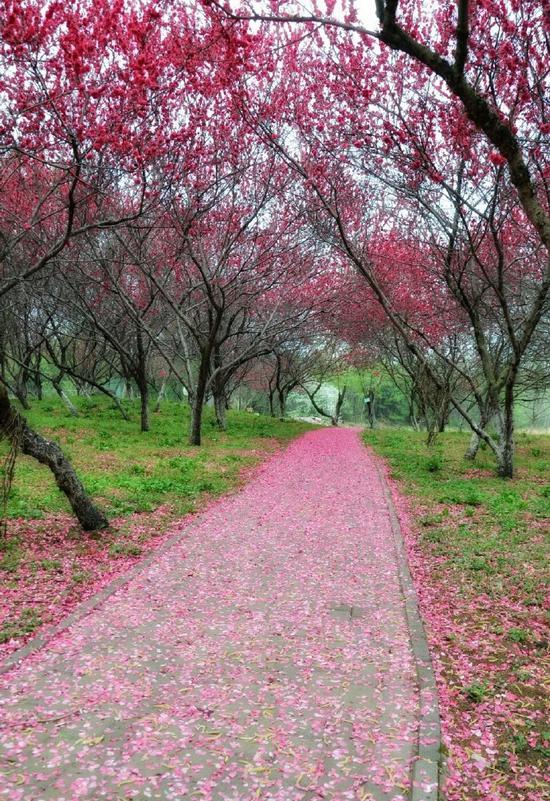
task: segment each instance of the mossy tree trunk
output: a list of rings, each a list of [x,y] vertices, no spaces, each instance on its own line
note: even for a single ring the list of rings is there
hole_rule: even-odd
[[[26,420],[12,407],[6,388],[0,385],[0,435],[13,441],[16,437],[21,451],[45,465],[52,471],[59,489],[65,494],[76,517],[84,530],[92,531],[104,528],[109,524],[103,511],[94,504],[76,473],[69,460],[58,445],[31,429]]]

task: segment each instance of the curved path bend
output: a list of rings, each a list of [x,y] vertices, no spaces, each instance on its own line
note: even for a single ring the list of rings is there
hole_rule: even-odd
[[[116,801],[157,799],[180,801],[403,801],[435,798],[435,786],[418,774],[419,723],[426,712],[419,700],[418,661],[403,592],[399,551],[383,481],[356,431],[325,429],[306,434],[272,459],[241,492],[214,503],[182,532],[181,538],[92,611],[2,677],[0,798],[12,801]]]

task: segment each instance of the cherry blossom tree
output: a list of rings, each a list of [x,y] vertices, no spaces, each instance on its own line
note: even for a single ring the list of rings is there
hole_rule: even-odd
[[[452,407],[473,429],[472,455],[481,440],[493,450],[501,476],[513,475],[514,403],[519,388],[544,377],[544,326],[550,288],[549,123],[546,101],[548,16],[537,0],[439,3],[421,9],[414,0],[375,0],[370,24],[363,24],[354,3],[313,2],[310,11],[297,4],[217,1],[133,4],[8,0],[2,9],[0,107],[0,311],[7,326],[1,340],[0,429],[17,447],[50,465],[87,528],[106,524],[59,450],[30,428],[11,403],[10,392],[27,404],[27,386],[40,390],[44,353],[59,370],[51,382],[61,394],[64,378],[105,391],[108,378],[115,371],[140,388],[142,428],[147,429],[148,395],[159,369],[185,384],[193,407],[191,441],[199,443],[203,403],[212,395],[221,427],[230,389],[255,358],[274,367],[268,383],[286,404],[281,369],[307,350],[309,333],[299,329],[314,305],[307,293],[338,290],[342,303],[323,322],[324,330],[361,345],[362,314],[371,329],[390,325],[420,399],[438,397],[437,409],[424,405],[424,415],[440,428]],[[54,307],[46,309],[36,291],[43,279]],[[351,272],[363,279],[350,304]],[[90,355],[100,353],[104,367],[89,369]],[[16,329],[16,319],[27,320],[23,338]]]
[[[466,0],[449,9],[446,5],[422,15],[414,2],[377,2],[378,25],[369,30],[358,22],[354,7],[348,6],[344,18],[333,17],[334,4],[305,13],[288,4],[276,10],[251,3],[236,8],[219,3],[208,4],[217,18],[261,21],[267,27],[265,64],[275,45],[286,53],[277,77],[246,96],[241,108],[261,137],[299,172],[334,243],[365,279],[401,337],[437,386],[438,380],[417,338],[426,338],[426,331],[405,319],[395,304],[398,261],[382,275],[375,254],[380,251],[361,218],[374,202],[384,208],[381,186],[393,193],[393,249],[402,231],[417,228],[416,245],[410,235],[403,246],[417,248],[417,277],[457,325],[464,311],[473,330],[493,411],[500,417],[500,437],[495,439],[456,397],[453,406],[495,453],[500,475],[509,476],[513,473],[513,414],[514,388],[522,359],[541,320],[550,285],[547,151],[542,145],[549,131],[544,102],[545,58],[545,15],[537,3],[470,5]],[[497,381],[487,381],[488,361],[483,358],[480,335],[484,322],[472,320],[471,307],[451,279],[444,292],[436,276],[454,272],[444,267],[459,259],[457,250],[482,220],[506,215],[511,198],[518,224],[529,227],[537,265],[526,288],[519,331],[511,331],[519,321],[510,319],[507,335],[509,359],[499,367]],[[439,220],[440,269],[427,269],[422,230],[427,211]],[[491,289],[504,316],[507,300],[493,275]],[[500,273],[506,289],[514,284],[508,264]],[[288,96],[288,75],[292,75],[295,92]],[[330,116],[319,112],[331,103]],[[478,237],[474,248],[484,250]],[[480,409],[487,403],[480,393]],[[433,331],[428,340],[433,353]]]
[[[229,44],[218,29],[199,17],[195,10],[182,3],[163,16],[155,1],[131,8],[119,1],[99,8],[93,3],[8,0],[1,12],[0,64],[3,78],[0,84],[0,180],[3,198],[0,208],[1,255],[0,298],[9,298],[10,291],[36,277],[88,232],[114,228],[126,221],[139,218],[145,209],[159,203],[172,172],[201,157],[200,151],[184,151],[189,132],[204,130],[208,115],[207,98],[233,79],[240,69],[240,49],[233,39]],[[95,508],[61,450],[32,430],[12,405],[3,383],[0,387],[0,430],[15,446],[50,466],[84,528],[91,529],[106,525],[105,515]]]
[[[208,393],[213,395],[219,425],[223,427],[227,383],[244,364],[268,351],[268,342],[286,326],[292,325],[297,312],[281,313],[281,300],[304,280],[308,259],[301,252],[300,210],[290,210],[285,203],[289,180],[288,170],[248,132],[242,130],[250,145],[245,154],[233,153],[219,139],[216,160],[197,165],[194,171],[173,184],[167,213],[163,225],[171,230],[165,234],[173,243],[169,282],[163,282],[158,274],[142,264],[172,313],[177,334],[176,347],[183,356],[184,381],[192,407],[190,443],[200,445],[203,406]]]

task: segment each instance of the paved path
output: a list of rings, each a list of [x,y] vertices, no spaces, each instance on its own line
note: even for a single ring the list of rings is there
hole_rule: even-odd
[[[353,430],[327,430],[309,433],[273,459],[242,492],[213,504],[183,535],[182,539],[90,614],[2,678],[4,685],[2,708],[0,799],[35,801],[158,799],[224,801],[395,801],[409,798],[411,762],[415,755],[418,708],[415,667],[397,573],[396,556],[384,491],[371,458]]]

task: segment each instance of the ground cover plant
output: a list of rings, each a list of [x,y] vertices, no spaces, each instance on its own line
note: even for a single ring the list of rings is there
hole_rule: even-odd
[[[406,499],[395,495],[438,677],[447,768],[445,796],[451,801],[543,798],[549,787],[546,770],[550,753],[550,727],[548,717],[549,634],[548,623],[548,535],[550,527],[550,436],[518,434],[516,478],[513,482],[503,482],[494,476],[487,451],[481,449],[474,466],[464,458],[468,437],[458,432],[442,434],[434,447],[427,448],[424,434],[403,429],[385,429],[365,432],[364,441],[387,460],[393,486],[406,494]]]
[[[49,470],[28,457],[19,457],[7,506],[6,527],[0,541],[0,581],[3,587],[0,614],[0,655],[6,654],[23,644],[40,627],[60,620],[80,601],[120,574],[179,527],[181,519],[199,508],[209,499],[236,487],[251,468],[282,444],[311,427],[306,424],[234,411],[229,412],[228,432],[219,432],[210,409],[206,411],[204,447],[197,449],[184,444],[190,413],[181,403],[164,402],[160,412],[153,414],[152,430],[143,434],[138,428],[139,410],[129,403],[130,419],[125,422],[107,400],[94,398],[78,400],[79,417],[72,417],[61,403],[51,399],[34,405],[26,415],[50,437],[61,444],[82,475],[85,485],[112,519],[108,529],[92,534],[83,532],[71,514],[66,497],[58,490]]]

